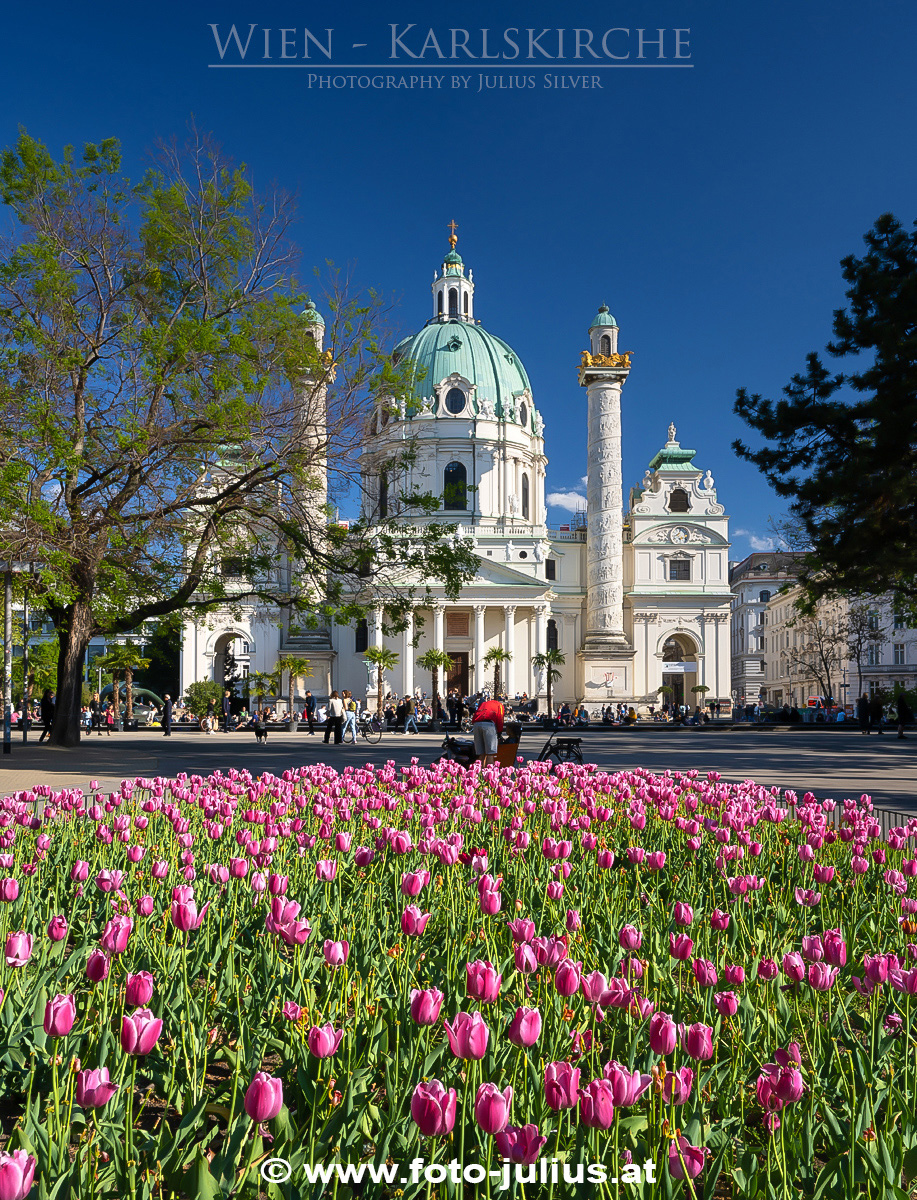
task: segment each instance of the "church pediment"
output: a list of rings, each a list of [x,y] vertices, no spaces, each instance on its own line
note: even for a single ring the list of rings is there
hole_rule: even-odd
[[[470,587],[480,584],[502,587],[524,588],[533,592],[546,592],[550,583],[535,578],[509,563],[502,562],[494,558],[480,555],[480,565]]]
[[[719,534],[707,528],[688,524],[673,523],[655,527],[649,530],[636,533],[633,540],[633,545],[656,545],[677,547],[682,546],[728,546],[727,540]]]

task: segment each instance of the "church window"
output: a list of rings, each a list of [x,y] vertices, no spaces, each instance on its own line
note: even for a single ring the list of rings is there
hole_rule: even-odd
[[[545,567],[546,579],[551,580],[556,580],[556,559],[550,558],[545,561]]]
[[[443,291],[441,288],[438,293],[437,308],[438,315],[443,316]]]
[[[600,353],[604,356],[609,356],[611,353],[611,344],[610,337],[606,335],[602,335],[600,342]]]
[[[465,510],[467,506],[467,474],[465,466],[461,462],[453,461],[446,466],[444,473],[443,506],[447,510]]]
[[[758,601],[761,603],[766,603],[770,601],[771,595],[770,591],[764,590],[759,593]]]
[[[466,395],[460,388],[450,388],[446,394],[445,401],[445,406],[448,412],[455,414],[460,414],[465,409],[466,401]]]
[[[458,292],[456,288],[449,288],[449,317],[458,317]]]
[[[378,506],[380,519],[388,517],[388,473],[384,470],[379,473],[379,499]]]
[[[529,480],[527,474],[523,474],[521,484],[521,512],[523,520],[528,520],[530,510],[529,487]]]
[[[355,632],[355,653],[364,653],[368,648],[368,624],[365,618],[358,622]]]
[[[528,555],[528,551],[520,551],[519,556],[520,559],[527,559]]]
[[[528,423],[528,410],[526,405],[524,402],[520,408],[520,424],[524,429]]]
[[[669,579],[672,581],[690,581],[690,560],[675,559],[669,561]]]
[[[549,619],[547,623],[547,649],[557,651],[559,648],[559,636],[555,619]]]
[[[669,499],[669,512],[688,512],[690,508],[688,496],[685,490],[681,488],[674,488],[670,494]]]
[[[467,291],[463,296],[463,311],[465,316],[468,317],[469,305],[469,297]]]

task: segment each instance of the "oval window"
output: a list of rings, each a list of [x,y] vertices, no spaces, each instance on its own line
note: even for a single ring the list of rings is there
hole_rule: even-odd
[[[445,399],[445,406],[448,411],[453,414],[458,414],[464,411],[466,404],[466,395],[460,388],[451,388],[447,393]]]
[[[523,427],[527,426],[528,422],[528,411],[527,406],[523,403],[520,409],[520,423]]]

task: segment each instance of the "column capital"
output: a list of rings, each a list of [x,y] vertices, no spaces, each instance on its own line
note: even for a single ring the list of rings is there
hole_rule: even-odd
[[[473,606],[476,616],[482,616],[486,610],[488,606],[485,604],[477,604]]]
[[[517,606],[514,604],[504,604],[504,611],[507,617],[511,617],[515,615],[516,610]]]
[[[433,613],[437,615],[441,615],[444,613],[446,605],[440,601],[435,601],[430,604],[430,608]]]

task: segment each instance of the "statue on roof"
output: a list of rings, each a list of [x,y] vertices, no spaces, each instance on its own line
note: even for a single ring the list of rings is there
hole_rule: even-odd
[[[670,423],[668,427],[668,441],[671,443],[675,441],[676,435],[676,427],[674,423]]]

